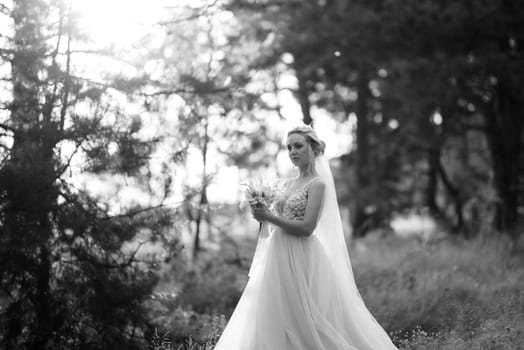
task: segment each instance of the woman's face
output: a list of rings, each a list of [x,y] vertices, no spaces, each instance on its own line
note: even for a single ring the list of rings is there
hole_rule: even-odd
[[[294,133],[288,136],[287,140],[287,144],[288,154],[292,162],[295,166],[300,167],[307,166],[309,163],[309,158],[308,145],[305,136],[300,134]]]

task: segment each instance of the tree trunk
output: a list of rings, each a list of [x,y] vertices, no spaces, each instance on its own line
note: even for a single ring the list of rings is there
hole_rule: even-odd
[[[357,104],[357,119],[356,142],[357,146],[356,159],[356,186],[359,190],[356,199],[355,212],[353,218],[354,235],[356,237],[365,235],[366,229],[367,216],[365,211],[367,204],[367,198],[369,186],[369,135],[368,102],[371,95],[369,88],[369,84],[368,73],[366,69],[362,68],[359,73],[358,77],[357,88],[358,97]]]
[[[312,125],[311,111],[311,107],[309,99],[309,90],[306,85],[306,80],[304,76],[299,76],[298,81],[299,85],[297,95],[301,108],[303,116],[303,123],[307,125]]]
[[[445,170],[439,158],[438,158],[436,163],[438,172],[442,181],[449,195],[451,196],[453,204],[453,208],[455,213],[455,221],[453,225],[453,232],[457,233],[464,228],[463,204],[461,196],[460,191],[452,182]]]
[[[207,187],[207,153],[209,141],[208,122],[207,118],[204,117],[204,132],[201,151],[202,152],[203,166],[202,181],[199,205],[198,206],[198,213],[196,219],[196,228],[194,240],[193,251],[193,257],[196,259],[201,248],[200,242],[201,238],[201,229],[204,212],[204,210],[208,210]]]
[[[51,274],[51,262],[50,241],[52,234],[50,216],[57,199],[57,192],[55,188],[55,179],[56,173],[54,155],[55,138],[58,131],[51,120],[42,120],[39,96],[40,83],[39,75],[45,57],[39,53],[45,52],[45,42],[42,32],[41,16],[47,6],[39,0],[14,1],[13,14],[15,29],[14,42],[16,46],[11,66],[13,89],[13,101],[11,110],[10,121],[13,126],[13,144],[10,151],[10,158],[1,171],[2,180],[8,180],[2,184],[7,206],[3,225],[12,238],[20,241],[23,249],[19,254],[29,266],[30,290],[25,290],[33,307],[34,322],[28,325],[30,335],[28,349],[46,349],[53,334],[53,321],[52,296],[50,292]]]
[[[491,153],[494,176],[494,185],[500,200],[496,203],[495,228],[502,231],[512,232],[517,222],[518,215],[519,173],[522,149],[522,137],[524,130],[524,120],[523,109],[517,93],[502,77],[498,82],[492,102],[488,106],[485,111],[486,129],[489,147]]]
[[[436,201],[438,186],[438,164],[440,156],[440,151],[432,147],[427,153],[428,170],[427,174],[428,178],[428,183],[427,183],[425,199],[425,204],[428,208],[432,216],[440,216],[440,209],[439,209]]]

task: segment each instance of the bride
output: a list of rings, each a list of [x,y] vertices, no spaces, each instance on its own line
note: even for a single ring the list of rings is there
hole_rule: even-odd
[[[299,170],[299,177],[285,182],[286,193],[277,201],[275,213],[263,207],[252,207],[253,218],[271,224],[270,235],[261,235],[250,271],[247,285],[225,329],[214,350],[385,350],[396,349],[387,334],[366,308],[356,286],[342,228],[333,179],[327,159],[323,155],[325,144],[310,127],[301,127],[289,131],[287,138],[287,148],[291,161]]]

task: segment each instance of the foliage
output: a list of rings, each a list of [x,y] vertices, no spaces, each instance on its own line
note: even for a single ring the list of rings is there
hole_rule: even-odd
[[[371,237],[355,244],[352,257],[357,284],[366,303],[379,322],[392,332],[395,342],[403,349],[504,349],[517,348],[521,341],[523,307],[524,303],[520,291],[522,287],[522,257],[519,252],[520,248],[508,239],[477,239],[473,242],[446,238],[440,241],[419,242],[418,240],[394,238],[379,239]]]
[[[454,349],[458,350],[475,349],[513,349],[522,346],[524,303],[521,293],[524,270],[521,252],[524,248],[505,238],[477,238],[472,241],[449,237],[421,241],[417,238],[402,238],[395,236],[380,237],[373,234],[354,242],[351,251],[352,262],[358,287],[366,304],[379,323],[384,326],[400,349]],[[170,299],[171,305],[179,305],[175,313],[163,311],[159,314],[179,318],[175,323],[169,318],[158,319],[161,329],[167,329],[171,332],[166,338],[170,343],[179,345],[188,340],[190,335],[201,343],[206,342],[215,322],[210,314],[230,315],[236,302],[222,304],[218,300],[233,298],[239,299],[242,283],[235,289],[226,289],[224,285],[238,285],[227,276],[237,275],[238,281],[245,281],[247,267],[241,268],[219,261],[220,257],[209,254],[210,261],[215,261],[216,267],[200,270],[201,277],[195,277],[195,270],[187,270],[177,281],[182,282],[185,274],[188,282],[198,279],[198,288],[182,289],[180,294]],[[219,335],[226,321],[222,319],[214,334]],[[214,305],[206,302],[202,308],[198,305],[205,299],[217,301]],[[198,293],[205,293],[207,298],[199,299]],[[222,288],[214,282],[222,279]],[[176,281],[170,290],[176,290]]]
[[[199,342],[207,339],[213,327],[213,322],[219,321],[214,315],[230,315],[239,299],[246,280],[248,264],[252,253],[252,240],[238,246],[228,246],[224,245],[220,252],[214,251],[207,251],[200,254],[198,260],[192,263],[175,262],[165,267],[166,273],[161,275],[161,280],[157,287],[154,298],[147,303],[150,313],[152,322],[163,332],[169,331],[171,341],[177,343],[185,341],[189,335]],[[226,321],[222,320],[223,327]],[[256,231],[255,226],[252,231]]]
[[[219,337],[224,328],[224,322],[223,318],[217,318],[219,317],[213,319],[210,327],[211,331],[208,335],[206,340],[202,342],[195,341],[190,334],[182,343],[173,343],[170,339],[169,332],[159,335],[156,329],[147,349],[148,350],[212,350],[218,340]]]
[[[184,206],[189,229],[193,239],[192,249],[195,258],[202,249],[201,236],[217,234],[213,220],[214,210],[208,199],[208,188],[221,164],[231,165],[251,170],[268,165],[279,150],[279,135],[275,135],[260,111],[267,111],[260,96],[268,92],[266,86],[256,79],[257,71],[251,69],[250,65],[263,45],[249,38],[234,17],[224,11],[216,2],[194,17],[194,7],[175,6],[167,12],[165,21],[160,24],[159,35],[163,40],[150,40],[135,56],[137,71],[134,76],[119,79],[120,84],[133,87],[130,93],[144,98],[149,109],[159,114],[165,113],[166,124],[177,130],[173,138],[176,150],[183,146],[186,153],[191,153],[198,163],[190,169],[183,169],[187,177],[183,184]],[[133,83],[144,77],[141,84]]]
[[[2,160],[0,166],[0,347],[8,349],[78,348],[103,349],[114,347],[137,348],[149,324],[143,304],[158,280],[155,274],[158,258],[169,258],[178,252],[177,238],[171,230],[173,219],[172,211],[164,207],[146,208],[133,204],[130,209],[119,203],[121,210],[91,193],[92,188],[78,189],[80,177],[117,176],[128,178],[143,174],[157,140],[143,138],[141,119],[130,117],[118,102],[118,92],[108,87],[110,82],[97,83],[81,77],[73,53],[83,45],[74,23],[75,15],[66,3],[61,1],[27,0],[13,1],[12,8],[2,7],[2,15],[8,16],[10,33],[2,34],[1,60],[2,70],[12,73],[2,80],[2,105],[5,109],[0,121],[0,141]],[[161,241],[164,246],[156,253],[149,253],[143,250]],[[79,178],[71,179],[73,172]]]
[[[273,162],[280,151],[280,136],[272,125],[284,118],[280,95],[292,91],[307,122],[315,121],[315,113],[324,112],[336,119],[355,121],[355,151],[342,157],[338,177],[350,191],[341,199],[352,208],[357,236],[387,223],[396,212],[424,206],[456,232],[480,236],[472,241],[455,240],[422,244],[390,238],[384,241],[362,240],[353,254],[360,287],[374,314],[389,330],[397,330],[396,342],[406,348],[506,348],[519,342],[518,332],[522,329],[521,262],[503,241],[482,241],[492,228],[518,233],[522,204],[524,112],[523,66],[524,11],[512,1],[450,3],[426,0],[332,1],[216,1],[204,9],[174,7],[161,26],[161,41],[145,39],[128,58],[133,74],[82,77],[81,56],[86,38],[75,25],[76,14],[64,0],[14,0],[10,6],[0,5],[0,15],[9,22],[8,31],[0,35],[0,107],[0,346],[4,348],[138,348],[149,338],[155,347],[208,348],[215,342],[221,324],[212,315],[229,315],[242,291],[249,255],[224,233],[229,229],[207,197],[207,188],[215,172],[208,159],[254,171]],[[202,172],[179,188],[185,205],[173,211],[168,203],[173,187],[172,175],[190,151],[201,155]],[[115,196],[94,194],[98,180],[140,186],[146,196],[159,200],[151,208],[136,198],[128,205]],[[179,253],[179,225],[188,222],[194,238],[195,261],[170,260]],[[200,246],[202,228],[221,240],[220,253]],[[174,288],[175,294],[158,292],[158,281]],[[164,337],[152,332],[155,326],[171,332]],[[234,254],[226,254],[226,242],[233,242]],[[116,61],[123,53],[102,52]],[[161,153],[163,164],[151,163]],[[162,272],[175,275],[167,282]]]
[[[239,231],[243,231],[247,225],[242,223],[224,230],[231,236],[222,235],[219,245],[201,252],[197,260],[188,259],[182,255],[163,267],[153,299],[148,301],[147,305],[151,319],[161,334],[169,332],[166,338],[170,343],[177,346],[187,341],[190,335],[193,340],[199,343],[204,343],[210,340],[210,335],[219,336],[225,326],[225,319],[230,316],[240,296],[246,282],[249,265],[253,253],[254,243],[252,238],[237,239]],[[257,224],[253,221],[249,231],[256,236]],[[147,336],[150,340],[152,335]]]
[[[363,233],[406,207],[427,207],[438,218],[448,221],[457,233],[474,224],[464,213],[464,204],[475,199],[475,188],[491,187],[497,195],[491,198],[493,206],[492,225],[499,230],[515,232],[519,220],[518,209],[522,202],[522,170],[524,125],[521,118],[524,112],[522,83],[514,78],[523,74],[522,53],[524,34],[522,27],[524,12],[515,2],[499,1],[472,4],[426,1],[346,1],[340,0],[307,2],[283,1],[231,1],[228,7],[257,30],[260,41],[272,43],[252,65],[259,67],[278,66],[285,62],[298,80],[294,93],[301,105],[305,123],[315,119],[315,110],[324,110],[338,119],[355,118],[356,152],[347,157],[347,167],[355,168],[354,176],[345,180],[350,187],[359,189],[349,198],[356,233]],[[462,186],[465,178],[474,186]],[[456,179],[458,173],[469,175]],[[482,147],[470,147],[471,142]]]

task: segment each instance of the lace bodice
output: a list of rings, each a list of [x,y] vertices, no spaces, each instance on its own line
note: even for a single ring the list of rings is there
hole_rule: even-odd
[[[314,179],[307,183],[301,188],[293,192],[283,196],[280,200],[277,205],[277,213],[281,216],[286,219],[293,220],[303,220],[307,203],[308,195],[308,187],[316,180]]]

